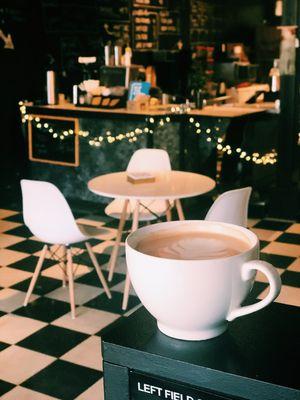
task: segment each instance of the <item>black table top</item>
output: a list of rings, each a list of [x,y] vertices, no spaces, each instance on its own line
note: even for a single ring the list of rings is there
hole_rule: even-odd
[[[238,319],[230,323],[228,331],[219,337],[204,341],[196,342],[184,341],[170,338],[161,333],[156,326],[156,321],[143,307],[127,318],[123,318],[114,325],[112,329],[102,336],[103,354],[104,360],[113,363],[146,373],[153,373],[157,375],[194,385],[200,384],[217,391],[225,388],[226,392],[246,398],[253,398],[249,395],[259,391],[260,395],[253,397],[259,400],[300,399],[300,374],[299,370],[300,354],[300,309],[295,307],[274,303],[265,309],[253,314]]]

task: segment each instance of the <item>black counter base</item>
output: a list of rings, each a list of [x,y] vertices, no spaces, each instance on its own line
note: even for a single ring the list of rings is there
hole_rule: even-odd
[[[116,323],[112,330],[105,334],[102,339],[104,364],[105,400],[157,400],[161,399],[180,400],[210,400],[233,399],[256,400],[300,400],[300,382],[296,366],[299,361],[300,315],[298,308],[274,303],[266,309],[230,323],[228,331],[219,337],[206,341],[190,342],[173,339],[166,336],[157,329],[155,321],[143,307],[131,316]]]

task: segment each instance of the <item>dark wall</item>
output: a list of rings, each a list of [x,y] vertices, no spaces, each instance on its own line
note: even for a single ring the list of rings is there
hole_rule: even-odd
[[[111,37],[109,33],[113,30],[123,44],[127,41],[125,32],[129,25],[129,11],[131,0],[60,0],[2,0],[0,4],[0,18],[4,14],[5,28],[12,33],[21,62],[20,69],[24,75],[22,93],[24,98],[42,98],[44,91],[44,72],[51,62],[55,59],[56,68],[62,72],[60,78],[63,91],[70,90],[72,83],[80,79],[80,69],[77,63],[77,55],[96,55],[103,63],[103,46]],[[169,10],[177,10],[179,14],[179,30],[185,46],[185,59],[190,45],[213,44],[227,42],[244,42],[248,47],[248,53],[251,61],[264,65],[264,70],[268,71],[274,58],[278,57],[278,31],[270,26],[275,25],[274,14],[275,0],[168,0]],[[167,51],[148,53],[135,52],[134,61],[145,65],[154,64],[161,75],[158,79],[160,83],[166,82],[167,89],[179,80],[187,63],[179,61]],[[195,5],[195,22],[194,27],[191,16]],[[104,29],[104,23],[108,23],[108,32]],[[266,40],[271,37],[271,41]]]
[[[224,23],[224,41],[235,43],[240,42],[244,43],[250,62],[255,63],[260,65],[260,73],[259,77],[262,81],[266,80],[274,59],[279,57],[280,32],[276,27],[281,24],[281,18],[275,16],[275,0],[229,0],[224,8],[224,13],[226,21]]]
[[[6,34],[11,33],[15,47],[15,55],[17,59],[18,88],[21,98],[33,98],[40,97],[43,91],[43,71],[44,57],[47,46],[47,40],[44,34],[44,30],[42,22],[41,5],[40,0],[9,0],[0,2],[0,27]],[[3,43],[1,41],[0,46],[3,47]]]

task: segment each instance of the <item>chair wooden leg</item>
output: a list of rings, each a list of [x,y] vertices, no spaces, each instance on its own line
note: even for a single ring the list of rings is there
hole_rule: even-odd
[[[129,296],[131,283],[128,271],[127,270],[125,283],[124,290],[122,306],[122,310],[126,310],[127,309]]]
[[[95,268],[100,281],[103,287],[108,298],[110,299],[112,298],[111,293],[108,286],[106,282],[106,280],[102,272],[96,257],[89,243],[87,241],[85,244],[91,260]]]
[[[124,203],[118,229],[117,235],[111,255],[109,262],[109,269],[108,282],[112,281],[115,267],[117,259],[118,253],[119,248],[122,236],[124,225],[126,221],[127,210],[128,206],[129,200],[125,199]]]
[[[166,219],[168,222],[172,221],[172,216],[170,207],[170,203],[167,199],[166,201]]]
[[[179,199],[175,200],[176,207],[179,219],[180,220],[185,220],[185,218],[182,207],[181,203]]]
[[[67,279],[67,266],[66,268],[67,254],[66,247],[63,245],[61,246],[62,250],[62,256],[63,260],[62,264],[62,286],[65,287],[66,287]]]
[[[73,269],[73,265],[71,248],[68,248],[67,251],[67,271],[69,286],[69,292],[71,311],[71,315],[72,319],[75,319],[76,316],[75,311],[75,301],[74,286]]]
[[[28,303],[31,295],[35,286],[36,282],[42,268],[42,267],[48,247],[47,245],[44,245],[33,275],[24,301],[24,306],[27,306]]]
[[[126,276],[124,292],[123,296],[122,309],[125,310],[127,309],[129,296],[131,282],[130,281],[130,277],[127,269]],[[133,213],[132,228],[132,232],[136,231],[138,227],[139,217],[140,202],[138,201],[136,201],[136,203],[135,208]]]

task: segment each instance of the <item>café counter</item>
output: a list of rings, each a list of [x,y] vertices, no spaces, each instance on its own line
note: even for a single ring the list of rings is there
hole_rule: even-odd
[[[30,174],[33,179],[41,179],[51,181],[63,190],[64,195],[70,199],[77,199],[94,202],[99,202],[99,198],[87,190],[87,183],[92,177],[106,173],[124,170],[133,152],[139,148],[152,147],[165,149],[169,153],[173,170],[177,169],[203,173],[215,178],[216,170],[216,139],[226,136],[228,128],[233,120],[238,121],[251,118],[263,113],[273,105],[267,104],[248,106],[208,106],[201,110],[191,110],[187,113],[185,109],[177,105],[166,108],[162,107],[143,111],[129,111],[125,109],[101,109],[89,107],[78,107],[71,104],[47,105],[38,105],[30,103],[21,104],[22,119],[27,127],[26,131],[30,164]],[[209,141],[207,136],[211,136],[215,140]]]

